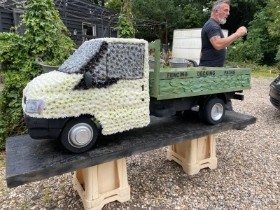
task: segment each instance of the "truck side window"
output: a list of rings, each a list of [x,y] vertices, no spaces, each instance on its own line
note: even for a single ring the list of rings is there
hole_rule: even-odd
[[[116,43],[109,43],[109,47],[108,45],[109,50],[107,56],[107,78],[129,79],[138,79],[143,78],[144,70],[144,61],[145,49],[144,44]]]
[[[84,77],[75,87],[74,89],[102,88],[109,86],[115,83],[120,79],[124,80],[139,79],[143,78],[144,72],[145,44],[141,44],[110,42],[109,43],[105,41],[94,43],[94,41],[87,41],[71,56],[75,59],[71,59],[64,64],[60,69],[65,70],[71,69],[72,72],[82,73]]]

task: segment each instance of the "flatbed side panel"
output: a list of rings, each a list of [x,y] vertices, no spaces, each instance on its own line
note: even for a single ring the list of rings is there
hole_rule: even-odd
[[[248,88],[244,88],[240,89],[240,88],[233,89],[231,88],[227,89],[223,89],[223,91],[219,90],[207,91],[203,91],[194,93],[178,93],[179,91],[177,90],[178,92],[174,94],[174,93],[158,95],[157,98],[157,100],[163,100],[179,98],[183,98],[195,96],[211,95],[215,94],[224,93],[237,92],[241,91],[245,89],[250,89],[249,86]]]
[[[214,69],[214,68],[205,70],[202,68],[190,68],[189,70],[185,69],[168,69],[160,72],[159,94],[157,96],[151,95],[159,100],[167,99],[187,97],[212,94],[229,92],[245,90],[250,88],[251,79],[250,70],[248,69],[234,69],[222,68]],[[152,89],[152,79],[151,77],[150,82],[150,89]],[[150,73],[150,74],[152,78],[152,73]]]

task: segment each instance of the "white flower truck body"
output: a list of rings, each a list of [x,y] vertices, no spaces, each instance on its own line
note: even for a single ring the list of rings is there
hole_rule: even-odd
[[[32,138],[37,139],[59,139],[64,147],[71,152],[79,153],[89,150],[96,142],[98,135],[98,130],[101,129],[103,135],[108,135],[136,128],[147,126],[150,122],[150,114],[158,117],[174,115],[179,112],[190,110],[193,106],[199,106],[199,112],[202,120],[210,124],[216,124],[222,121],[225,113],[225,105],[230,98],[243,99],[243,96],[235,93],[250,88],[250,70],[234,68],[204,68],[200,67],[180,68],[166,68],[160,69],[159,58],[160,45],[159,40],[149,45],[145,40],[137,39],[103,38],[88,41],[82,44],[57,70],[40,75],[28,83],[23,92],[23,99],[22,103],[26,125]],[[149,47],[155,50],[155,65],[154,69],[149,70]]]

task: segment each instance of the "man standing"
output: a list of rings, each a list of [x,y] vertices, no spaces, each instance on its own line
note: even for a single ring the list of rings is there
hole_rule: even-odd
[[[241,37],[248,33],[246,27],[242,26],[236,30],[236,32],[227,37],[224,37],[220,24],[225,24],[226,20],[230,13],[230,0],[216,0],[213,5],[210,19],[205,23],[202,29],[201,34],[202,45],[200,61],[199,66],[218,67],[222,67],[224,64],[226,53],[226,49],[229,45],[240,37]]]

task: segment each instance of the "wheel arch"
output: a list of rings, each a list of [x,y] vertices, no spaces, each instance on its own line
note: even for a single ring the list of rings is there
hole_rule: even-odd
[[[93,120],[91,115],[81,115],[77,117],[69,117],[60,133],[59,140],[62,146],[63,147],[67,150],[74,153],[79,153],[84,152],[88,150],[93,147],[96,142],[99,135],[99,130],[97,126],[96,121]]]
[[[226,93],[218,93],[216,94],[204,95],[200,97],[199,97],[198,101],[198,105],[201,107],[205,107],[204,106],[208,100],[212,99],[213,98],[219,98],[223,100],[225,104],[227,103],[227,99],[228,97]]]
[[[99,122],[93,115],[87,114],[83,114],[81,115],[77,116],[79,117],[68,117],[67,120],[65,120],[60,132],[59,137],[60,138],[63,131],[68,122],[76,118],[78,118],[85,117],[90,119],[96,124],[97,128],[101,129],[100,128],[100,126],[101,126]]]
[[[203,106],[199,108],[199,116],[202,121],[208,124],[215,125],[219,123],[223,120],[225,113],[225,103],[223,99],[218,97],[209,97],[205,102]]]
[[[227,99],[228,98],[226,94],[227,93],[220,93],[216,94],[216,97],[222,99],[226,105]]]

